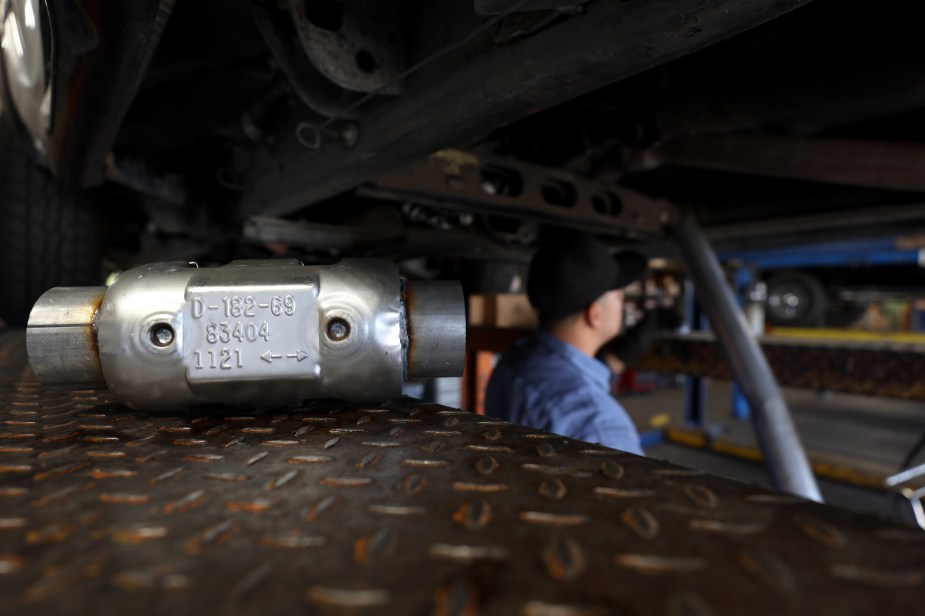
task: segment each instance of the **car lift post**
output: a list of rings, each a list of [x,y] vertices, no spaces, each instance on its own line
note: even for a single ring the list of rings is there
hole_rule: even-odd
[[[684,418],[686,423],[703,429],[706,419],[706,404],[707,400],[706,381],[703,377],[686,375],[684,383]],[[708,329],[708,324],[695,295],[693,284],[690,280],[685,280],[683,292],[684,304],[684,325],[691,331],[699,331]]]
[[[822,498],[786,403],[756,339],[746,322],[733,294],[726,281],[715,252],[701,229],[691,217],[684,217],[681,222],[671,228],[672,235],[679,248],[686,266],[697,290],[700,303],[707,314],[736,380],[750,403],[756,434],[774,487],[820,502]]]

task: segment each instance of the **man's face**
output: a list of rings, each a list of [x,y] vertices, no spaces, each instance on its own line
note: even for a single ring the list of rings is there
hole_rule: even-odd
[[[622,290],[611,290],[602,295],[598,301],[602,309],[602,316],[599,329],[603,339],[608,340],[616,336],[619,332],[622,324],[623,312],[624,291]]]

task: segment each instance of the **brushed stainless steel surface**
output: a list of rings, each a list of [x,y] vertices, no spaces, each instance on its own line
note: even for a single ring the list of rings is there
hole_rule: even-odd
[[[106,287],[60,287],[49,290],[40,297],[31,311],[29,321],[32,333],[28,338],[28,353],[34,360],[35,372],[40,379],[66,385],[79,385],[89,388],[106,388],[100,363],[96,338],[96,324],[98,314]]]
[[[386,261],[367,259],[343,260],[335,265],[319,269],[320,289],[318,300],[319,319],[325,334],[320,336],[320,352],[322,360],[322,390],[312,397],[332,396],[348,400],[380,400],[400,395],[404,371],[404,363],[401,336],[401,305],[399,271],[396,264]],[[342,341],[328,335],[327,326],[335,318],[348,324],[349,334]]]
[[[462,289],[458,283],[442,281],[434,282],[408,282],[405,291],[405,302],[408,313],[409,346],[407,367],[408,377],[415,378],[461,376],[464,366],[466,335],[467,328],[464,299]]]
[[[369,407],[322,401],[275,410],[208,408],[191,415],[167,417],[131,411],[102,391],[45,391],[27,368],[22,334],[0,335],[0,594],[3,614],[95,613],[188,614],[576,614],[739,615],[918,613],[925,590],[925,532],[689,469],[407,398]]]
[[[170,410],[196,404],[263,405],[294,403],[307,398],[335,397],[354,401],[379,401],[400,395],[407,364],[421,376],[455,376],[462,370],[465,340],[465,313],[460,284],[447,282],[419,282],[419,300],[404,303],[398,268],[393,262],[371,259],[348,259],[332,265],[307,267],[295,260],[237,261],[219,268],[199,268],[184,262],[150,264],[124,272],[108,289],[56,289],[46,293],[36,306],[28,330],[29,347],[38,378],[44,383],[77,382],[89,387],[105,381],[118,400],[135,409]]]
[[[109,288],[104,298],[98,321],[98,338],[100,359],[106,382],[117,399],[134,408],[160,409],[175,408],[199,401],[187,381],[184,357],[187,348],[184,313],[187,301],[186,290],[198,270],[185,262],[166,262],[142,266],[123,272]],[[151,329],[162,324],[170,326],[176,334],[173,345],[159,348],[151,339]],[[30,323],[28,335],[34,334]]]

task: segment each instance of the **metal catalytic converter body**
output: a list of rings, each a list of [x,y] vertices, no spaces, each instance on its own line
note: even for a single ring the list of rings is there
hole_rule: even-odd
[[[151,264],[123,272],[110,287],[52,288],[33,307],[27,328],[27,346],[33,370],[40,383],[110,389],[120,401],[137,410],[171,410],[194,404],[269,405],[293,403],[308,398],[338,398],[348,401],[380,401],[400,395],[404,378],[459,376],[463,371],[466,324],[462,289],[458,282],[403,282],[394,263],[375,259],[347,259],[329,266],[304,266],[296,260],[236,261],[218,268],[202,268],[183,262]]]

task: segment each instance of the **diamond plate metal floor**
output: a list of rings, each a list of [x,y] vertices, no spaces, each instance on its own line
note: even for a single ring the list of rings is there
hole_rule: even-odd
[[[22,332],[8,332],[0,337],[0,607],[2,614],[36,613],[281,614],[506,614],[558,616],[618,614],[711,615],[864,614],[921,610],[925,589],[925,533],[702,473],[430,404],[405,399],[374,407],[348,407],[330,402],[264,411],[208,409],[171,417],[138,414],[99,392],[53,392],[40,389],[27,366]]]

